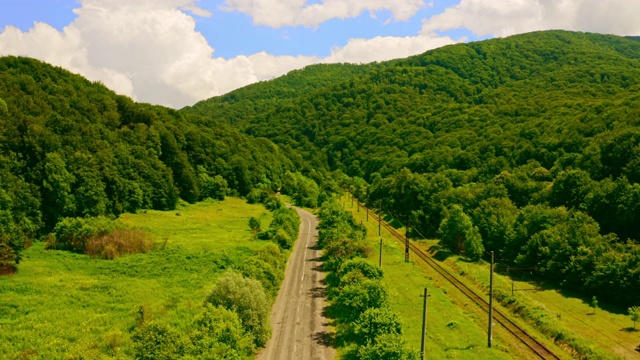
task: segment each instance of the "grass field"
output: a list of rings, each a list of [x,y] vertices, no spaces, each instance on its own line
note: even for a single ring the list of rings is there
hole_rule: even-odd
[[[217,278],[224,270],[238,264],[264,243],[254,239],[248,225],[249,217],[254,216],[261,220],[263,228],[267,228],[272,214],[260,205],[250,205],[242,200],[229,198],[223,202],[206,202],[193,205],[182,204],[177,210],[169,212],[149,211],[121,216],[121,220],[129,225],[145,229],[154,234],[158,246],[152,252],[108,260],[92,259],[88,256],[61,251],[47,251],[42,243],[36,243],[26,251],[17,273],[9,277],[0,277],[0,358],[12,359],[17,358],[80,358],[95,359],[111,357],[131,358],[131,345],[130,334],[136,325],[142,309],[145,317],[165,320],[180,330],[185,330]]]
[[[351,211],[357,221],[361,221],[367,228],[367,239],[375,252],[369,259],[373,263],[378,264],[380,238],[383,238],[383,253],[382,268],[384,272],[383,280],[389,292],[389,299],[391,307],[401,318],[406,339],[410,347],[419,350],[421,341],[423,298],[421,296],[425,287],[429,289],[427,327],[426,356],[430,359],[519,359],[525,356],[517,347],[506,346],[501,334],[494,334],[494,348],[487,348],[486,321],[483,315],[456,294],[450,285],[434,277],[432,273],[414,262],[404,263],[404,250],[399,248],[386,230],[382,228],[382,237],[378,236],[378,224],[371,217],[367,223],[365,212],[361,208],[359,213],[356,207],[351,207],[351,201],[344,201],[344,196],[342,200],[346,209]]]
[[[640,353],[634,350],[640,343],[640,323],[637,330],[633,328],[633,323],[626,314],[626,310],[611,308],[601,303],[602,308],[595,311],[590,306],[590,299],[580,298],[570,293],[547,289],[535,281],[535,274],[523,273],[512,273],[514,281],[510,277],[496,273],[494,277],[494,286],[497,291],[510,296],[512,285],[514,289],[513,297],[530,309],[532,314],[543,323],[550,324],[549,328],[561,330],[566,338],[572,338],[574,343],[592,353],[588,358],[601,359],[640,359]],[[425,284],[432,278],[432,273],[414,264],[404,264],[404,253],[382,227],[382,235],[384,242],[383,256],[391,255],[391,263],[384,267],[386,280],[390,289],[398,288],[399,293],[391,299],[396,309],[409,308],[404,317],[409,340],[414,343],[420,334],[421,315],[413,309],[421,305],[414,298],[420,283],[408,280],[420,272]],[[450,256],[441,264],[460,275],[462,280],[468,285],[487,290],[489,281],[488,263],[471,263],[457,256]],[[443,304],[442,308],[447,318],[452,304],[465,306],[465,298],[455,298],[454,291],[449,293],[451,301]],[[366,216],[363,209],[351,208],[351,201],[346,201],[344,206],[358,219],[366,223]],[[436,239],[416,242],[419,247],[428,252],[438,245]],[[372,236],[379,242],[377,223],[371,220],[367,225],[370,239]],[[540,339],[544,336],[531,324],[522,324]],[[477,318],[480,313],[469,313],[464,311],[477,324],[487,320]],[[547,345],[565,357],[569,355],[547,340]],[[517,357],[527,356],[516,348],[506,351]],[[430,289],[441,287],[446,289],[446,285],[431,281]],[[510,348],[517,345],[510,337],[503,346]],[[500,331],[494,331],[494,343],[500,343]],[[377,262],[377,254],[371,260]],[[396,280],[406,285],[396,284]],[[487,329],[481,329],[485,335]],[[530,323],[538,321],[530,319]],[[404,311],[397,310],[402,315]],[[505,309],[497,304],[498,308]]]
[[[640,325],[636,331],[632,322],[626,314],[626,310],[613,308],[601,303],[599,308],[595,310],[590,306],[591,298],[582,298],[568,292],[562,292],[552,289],[545,289],[544,284],[538,283],[534,272],[523,271],[521,272],[512,272],[512,278],[501,274],[494,274],[494,285],[496,290],[510,295],[513,287],[514,297],[536,308],[536,313],[550,318],[570,334],[577,338],[579,342],[601,354],[593,358],[611,358],[640,359],[640,353],[634,350],[640,344]],[[451,266],[465,273],[465,277],[485,286],[488,282],[488,274],[486,266],[466,262],[455,255],[444,261]],[[433,246],[433,242],[425,242],[422,247],[426,248]]]

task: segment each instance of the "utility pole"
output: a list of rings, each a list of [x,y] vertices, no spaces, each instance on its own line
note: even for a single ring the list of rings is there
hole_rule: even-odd
[[[491,251],[491,256],[490,275],[490,279],[489,302],[489,309],[488,314],[489,312],[488,335],[488,347],[491,348],[492,346],[492,339],[493,305],[493,280],[494,258],[494,253],[495,252]]]
[[[425,360],[426,342],[426,336],[427,314],[427,303],[428,305],[427,299],[429,295],[428,294],[428,290],[425,286],[424,290],[423,299],[423,313],[422,330],[421,351],[421,360]]]
[[[365,205],[364,208],[366,212],[366,220],[368,223],[369,217],[369,210]]]
[[[356,200],[357,206],[357,211],[358,213],[360,208],[360,204],[359,200]]]
[[[409,262],[409,223],[407,223],[405,241],[405,262]]]
[[[379,203],[378,224],[378,226],[379,234],[377,235],[381,236],[381,225],[382,207],[382,200],[380,200]]]
[[[384,239],[380,238],[380,245],[379,262],[379,266],[381,269],[382,265],[382,256],[383,244],[383,240]]]

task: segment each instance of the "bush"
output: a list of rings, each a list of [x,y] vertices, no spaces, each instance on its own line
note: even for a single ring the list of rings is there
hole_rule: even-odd
[[[102,216],[93,218],[65,218],[57,223],[53,230],[53,241],[47,244],[49,249],[66,250],[83,253],[85,250],[89,239],[96,237],[100,237],[116,230],[124,228],[122,224]]]
[[[399,334],[383,334],[376,338],[376,341],[363,346],[359,347],[357,351],[357,358],[361,360],[416,360],[419,358],[417,352],[407,349],[405,340]]]
[[[361,344],[365,344],[375,342],[378,337],[384,334],[402,334],[402,327],[397,315],[390,310],[388,306],[384,306],[379,308],[371,308],[366,310],[359,316],[354,325],[354,334],[356,338],[356,343]]]
[[[240,272],[246,277],[260,281],[267,293],[271,296],[276,296],[283,277],[283,274],[275,269],[269,264],[256,257],[251,257],[241,264]]]
[[[298,234],[300,223],[300,218],[295,210],[284,207],[278,209],[273,212],[273,219],[270,224],[270,228],[275,229],[281,229],[285,231],[291,238],[296,239]]]
[[[256,256],[261,260],[272,266],[275,270],[276,269],[281,272],[284,268],[285,264],[285,259],[279,247],[272,243],[268,243],[256,250]]]
[[[293,247],[294,242],[287,232],[281,229],[277,230],[273,238],[274,241],[283,249],[289,249]]]
[[[128,229],[122,224],[104,217],[95,218],[65,218],[56,225],[47,243],[47,248],[52,249],[66,250],[84,253],[96,257],[107,259],[114,259],[125,254],[150,252],[154,245],[153,237],[150,233],[137,229]]]
[[[387,291],[379,281],[371,280],[364,280],[363,282],[350,284],[346,285],[339,294],[336,299],[335,304],[339,316],[348,322],[355,320],[368,309],[373,308],[379,308],[385,305],[387,300]]]
[[[357,257],[367,257],[373,251],[363,240],[353,240],[346,238],[340,238],[342,239],[332,241],[324,247],[324,255],[326,260],[323,265],[325,270],[337,270],[344,262]]]
[[[198,359],[244,359],[253,355],[254,349],[252,338],[245,331],[237,314],[220,306],[215,307],[210,304],[205,304],[203,310],[194,318],[193,329],[190,335],[191,344],[188,353]]]
[[[207,297],[206,302],[216,306],[221,306],[238,314],[244,328],[252,335],[254,343],[257,347],[263,347],[269,339],[270,333],[270,327],[269,318],[271,309],[264,290],[263,286],[256,280],[245,278],[241,274],[231,271],[227,271],[220,279],[212,291]]]
[[[142,327],[137,329],[132,338],[134,342],[134,358],[141,360],[152,360],[175,359],[184,355],[185,351],[185,342],[178,332],[170,326],[161,322],[153,321]]]
[[[377,280],[382,279],[383,273],[381,268],[370,263],[366,259],[362,258],[355,258],[347,261],[342,264],[336,272],[338,277],[341,278],[350,273],[356,271],[361,273],[365,278],[373,280]]]
[[[256,218],[254,217],[250,217],[249,222],[249,226],[253,233],[256,234],[260,232],[261,230],[261,225],[260,221]]]

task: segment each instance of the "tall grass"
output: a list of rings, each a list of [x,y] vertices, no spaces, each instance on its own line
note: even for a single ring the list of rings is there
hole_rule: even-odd
[[[154,248],[154,236],[149,232],[144,230],[132,228],[119,221],[103,217],[94,218],[66,218],[59,222],[47,239],[47,249],[66,250],[90,255],[92,258],[115,259],[123,255],[138,253],[146,253]]]
[[[138,253],[146,253],[154,248],[154,238],[152,234],[146,231],[139,229],[119,229],[112,232],[99,236],[95,236],[86,241],[84,253],[94,258],[100,258],[112,260],[124,255]]]

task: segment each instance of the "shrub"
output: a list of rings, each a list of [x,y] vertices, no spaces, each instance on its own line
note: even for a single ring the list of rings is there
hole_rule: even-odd
[[[52,249],[66,250],[84,253],[96,257],[107,259],[114,259],[122,255],[150,251],[154,244],[152,235],[145,231],[137,229],[126,229],[124,224],[109,219],[105,217],[97,217],[95,218],[65,218],[57,224],[47,242],[47,248]]]
[[[322,266],[327,270],[337,270],[344,262],[357,257],[367,257],[372,251],[364,241],[360,240],[353,240],[346,238],[340,238],[342,239],[332,241],[324,247],[324,255],[326,260]]]
[[[336,299],[335,303],[337,310],[339,316],[347,321],[353,321],[368,309],[373,308],[379,308],[386,304],[387,298],[387,291],[379,281],[371,280],[364,280],[363,282],[350,284],[346,285],[339,294]]]
[[[272,296],[276,296],[283,276],[282,273],[276,270],[269,264],[256,257],[251,257],[242,263],[240,270],[242,274],[246,277],[260,281],[267,293]]]
[[[261,260],[267,263],[277,270],[281,272],[284,268],[285,264],[285,259],[279,247],[272,243],[268,243],[256,250],[256,256]]]
[[[137,253],[144,253],[153,249],[154,244],[152,235],[148,232],[142,230],[136,229],[129,230],[125,229],[120,229],[105,235],[89,239],[86,243],[84,253],[96,257],[107,259],[114,259],[122,255]]]
[[[283,249],[289,249],[293,247],[294,242],[290,235],[285,231],[281,229],[280,229],[278,230],[277,230],[273,238],[274,241]]]
[[[132,338],[134,342],[134,358],[141,360],[152,360],[175,359],[184,355],[185,349],[185,341],[176,330],[167,324],[155,321],[137,329]]]
[[[357,351],[357,358],[361,360],[418,360],[418,354],[414,351],[407,349],[405,340],[399,334],[383,334],[376,338],[375,342],[368,343],[367,345],[359,347]]]
[[[370,263],[366,259],[362,258],[355,258],[347,261],[343,263],[337,271],[337,276],[341,278],[351,272],[357,271],[364,275],[367,279],[376,280],[382,279],[383,273],[381,268]]]
[[[261,225],[260,221],[256,218],[254,217],[250,217],[249,222],[249,226],[253,233],[256,234],[260,232],[261,230]]]
[[[220,279],[212,291],[207,297],[206,302],[216,306],[221,306],[238,314],[244,328],[253,336],[254,344],[259,347],[263,347],[269,339],[270,333],[270,326],[269,322],[270,308],[263,286],[256,280],[245,278],[241,274],[231,271],[227,271]]]
[[[188,353],[198,359],[244,359],[253,355],[254,348],[252,339],[245,331],[239,318],[236,313],[219,306],[215,307],[210,304],[205,304],[203,310],[194,318],[193,329],[190,335],[191,344]]]
[[[402,327],[397,315],[390,310],[388,306],[384,306],[379,308],[371,308],[366,310],[359,316],[354,325],[354,336],[355,334],[357,344],[365,344],[375,342],[380,335],[387,334],[402,334]]]

